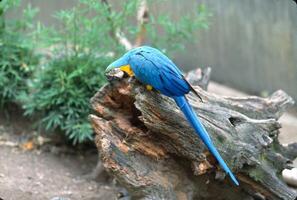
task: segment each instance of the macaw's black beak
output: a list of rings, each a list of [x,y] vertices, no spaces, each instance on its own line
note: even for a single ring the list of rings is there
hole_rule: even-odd
[[[108,81],[117,80],[122,79],[125,75],[125,74],[122,70],[118,68],[113,68],[115,69],[112,69],[105,73],[105,75]]]
[[[107,75],[106,76],[106,77],[109,82],[115,79],[114,78],[114,77]]]

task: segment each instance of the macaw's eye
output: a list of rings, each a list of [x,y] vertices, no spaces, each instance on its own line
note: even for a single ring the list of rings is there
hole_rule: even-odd
[[[128,78],[129,77],[128,73],[124,72],[124,74],[122,78]]]

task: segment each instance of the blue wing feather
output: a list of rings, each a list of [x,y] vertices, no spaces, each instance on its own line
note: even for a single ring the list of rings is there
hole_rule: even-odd
[[[233,182],[234,182],[238,187],[239,183],[236,178],[227,165],[221,156],[212,142],[206,130],[195,113],[185,97],[174,97],[174,99],[177,104],[183,112],[185,115],[187,119],[195,130],[198,135],[202,140],[212,154],[216,159],[220,165],[224,170],[230,177]]]
[[[145,84],[152,85],[155,89],[168,96],[181,96],[189,92],[191,88],[188,83],[184,80],[183,76],[179,69],[175,65],[173,66],[171,65],[172,61],[168,58],[164,56],[160,56],[161,53],[158,54],[141,51],[131,56],[130,61],[132,69],[135,74],[136,78],[137,78]]]
[[[137,79],[139,79],[142,83],[152,85],[155,89],[159,91],[163,94],[168,96],[174,98],[177,104],[183,112],[185,116],[209,150],[214,156],[216,158],[220,165],[230,177],[233,182],[237,185],[239,184],[235,177],[224,161],[215,147],[212,142],[210,137],[197,116],[190,105],[186,99],[184,95],[188,93],[192,89],[188,82],[184,78],[181,71],[179,69],[169,58],[156,49],[149,47],[141,47],[131,51],[134,52],[130,57],[129,63],[130,63],[133,71]]]

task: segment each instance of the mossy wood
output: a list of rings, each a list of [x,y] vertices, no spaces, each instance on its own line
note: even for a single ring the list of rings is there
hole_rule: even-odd
[[[194,87],[203,98],[203,103],[195,96],[191,94],[187,96],[191,104],[197,112],[219,151],[224,159],[232,169],[240,181],[240,187],[234,186],[228,177],[224,177],[224,173],[220,169],[212,156],[190,126],[179,109],[171,99],[160,94],[156,91],[148,91],[139,82],[125,79],[107,84],[99,90],[90,101],[95,113],[90,115],[91,122],[96,134],[96,144],[101,157],[102,164],[109,173],[117,179],[120,184],[126,188],[133,199],[229,199],[284,199],[288,200],[295,199],[297,195],[296,191],[288,187],[281,178],[280,173],[297,155],[296,144],[285,147],[280,144],[278,140],[279,130],[281,126],[278,120],[285,110],[294,103],[291,97],[282,91],[278,91],[266,98],[252,96],[248,97],[224,97],[213,94],[201,89],[206,87],[208,83],[210,70],[206,70],[203,76],[189,76],[189,81],[202,87]]]

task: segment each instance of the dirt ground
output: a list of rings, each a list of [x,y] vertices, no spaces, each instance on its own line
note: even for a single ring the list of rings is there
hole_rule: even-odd
[[[97,155],[95,147],[91,147],[78,150],[70,146],[53,144],[44,142],[31,148],[27,141],[31,141],[32,131],[29,127],[32,122],[29,122],[19,114],[9,121],[13,123],[4,122],[3,117],[0,112],[0,200],[59,200],[109,200],[116,199],[119,194],[120,188],[116,187],[114,181],[110,180],[92,180],[85,177],[96,167]],[[281,120],[283,126],[280,137],[281,143],[286,143],[297,142],[297,117],[291,114],[286,114]],[[241,96],[245,94],[211,82],[209,89],[212,92],[224,95]]]
[[[96,166],[97,160],[97,151],[94,145],[81,148],[65,145],[63,140],[55,138],[49,137],[49,135],[38,136],[31,127],[32,122],[22,116],[18,109],[9,111],[13,113],[8,122],[3,113],[0,112],[0,200],[109,200],[116,199],[121,189],[117,187],[112,179],[100,179],[100,177],[95,180],[89,178],[88,176]]]
[[[87,179],[85,175],[89,174],[96,165],[97,155],[95,151],[90,150],[83,152],[74,151],[71,147],[55,147],[46,148],[42,147],[38,149],[26,150],[22,147],[16,146],[18,142],[5,135],[10,133],[3,133],[3,127],[0,127],[2,130],[0,134],[0,140],[4,145],[0,145],[0,197],[4,200],[41,200],[45,199],[54,200],[78,200],[82,199],[91,200],[99,200],[116,199],[117,189],[110,181],[98,181]]]

